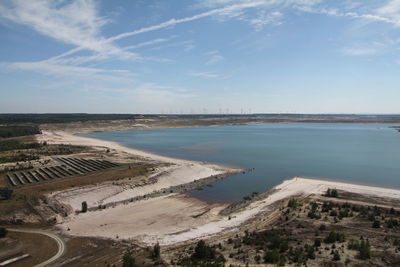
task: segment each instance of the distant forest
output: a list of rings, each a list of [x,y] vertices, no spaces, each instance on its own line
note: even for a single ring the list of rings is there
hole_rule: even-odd
[[[39,124],[46,123],[56,123],[79,122],[89,121],[106,120],[121,120],[134,119],[135,115],[129,114],[91,114],[83,113],[61,114],[57,114],[0,114],[0,124],[8,124],[31,123]]]
[[[0,138],[6,138],[22,136],[31,135],[40,134],[41,132],[38,126],[0,126]]]
[[[32,114],[27,113],[21,114],[4,113],[0,115],[0,125],[17,125],[55,123],[67,123],[76,122],[97,121],[120,120],[135,120],[135,118],[157,118],[161,120],[167,120],[173,118],[186,119],[200,120],[205,118],[228,119],[243,120],[248,122],[255,121],[260,123],[273,122],[320,122],[343,123],[352,123],[356,122],[363,123],[400,123],[400,114],[371,115],[351,114],[265,114],[148,114],[144,115],[136,114],[99,114],[77,113],[54,113]]]

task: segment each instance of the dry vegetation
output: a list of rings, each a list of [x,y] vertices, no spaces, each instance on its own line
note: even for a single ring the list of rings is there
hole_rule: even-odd
[[[390,208],[385,204],[389,204],[389,199],[381,206],[382,199],[368,198],[358,195],[359,204],[352,204],[345,202],[344,192],[339,192],[340,199],[324,196],[302,199],[292,199],[277,207],[277,216],[272,213],[262,215],[232,233],[227,234],[212,238],[206,241],[216,254],[224,257],[226,266],[264,266],[268,264],[284,266],[395,266],[400,265],[400,208],[396,202],[390,202],[397,208]],[[167,262],[175,266],[225,266],[211,259],[201,262],[193,261],[193,254],[195,250],[196,244],[192,243],[176,247],[165,248],[162,255]]]

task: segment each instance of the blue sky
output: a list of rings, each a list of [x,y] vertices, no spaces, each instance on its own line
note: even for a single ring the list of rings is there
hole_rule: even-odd
[[[0,112],[79,112],[102,113],[350,113],[400,113],[400,0],[349,1],[345,0],[255,0],[143,1],[39,0],[1,0],[0,5]]]

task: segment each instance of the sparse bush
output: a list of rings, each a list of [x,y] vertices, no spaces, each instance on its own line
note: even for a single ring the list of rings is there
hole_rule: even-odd
[[[202,266],[219,267],[223,267],[225,262],[225,261],[224,257],[213,248],[212,247],[207,245],[203,240],[200,240],[197,244],[194,250],[194,253],[189,257],[184,258],[179,261],[178,265],[190,267],[188,266]],[[233,254],[228,257],[233,257]]]

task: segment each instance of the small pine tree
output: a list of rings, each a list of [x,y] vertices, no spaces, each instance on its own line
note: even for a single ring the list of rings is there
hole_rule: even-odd
[[[310,246],[309,248],[308,246],[307,253],[307,257],[310,259],[315,259],[316,257],[314,247]]]
[[[280,258],[280,255],[278,249],[274,249],[269,251],[265,254],[264,259],[265,263],[271,263],[275,264],[279,262]]]
[[[84,212],[88,212],[87,211],[88,206],[86,201],[83,201],[81,205],[81,212],[86,213]]]
[[[127,250],[124,255],[122,260],[123,264],[122,262],[122,267],[136,267],[135,260],[132,256],[130,252],[130,251]]]
[[[333,256],[333,260],[336,261],[340,261],[341,258],[339,253],[338,250],[335,250]]]
[[[8,231],[4,228],[0,228],[0,238],[2,238],[6,237]]]
[[[380,228],[381,226],[381,224],[379,220],[375,220],[372,225],[373,228]]]
[[[155,244],[153,248],[153,252],[152,255],[153,259],[159,259],[160,257],[160,246],[158,242],[157,244]]]
[[[362,240],[359,249],[359,257],[361,260],[365,260],[370,258],[371,256],[370,245],[367,239],[367,241]]]
[[[292,198],[294,199],[290,199],[288,203],[288,207],[291,208],[295,209],[296,207],[297,209],[298,204],[296,199]]]
[[[317,239],[314,240],[314,247],[316,247],[316,248],[321,246],[321,240],[317,238]]]

